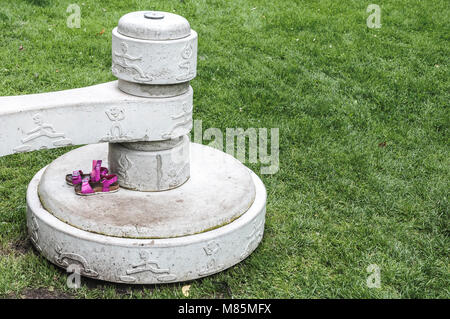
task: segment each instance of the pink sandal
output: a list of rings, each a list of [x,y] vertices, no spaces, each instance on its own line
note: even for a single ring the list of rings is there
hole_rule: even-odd
[[[103,177],[100,181],[94,182],[88,177],[84,178],[81,184],[75,185],[75,191],[77,195],[83,196],[87,196],[94,195],[102,193],[113,193],[118,191],[119,187],[117,175],[113,174],[111,175],[107,175]]]
[[[89,174],[85,174],[80,170],[75,171],[71,174],[67,174],[66,177],[66,183],[71,186],[77,185],[82,183],[83,178],[90,178],[92,181],[97,182],[103,177],[104,177],[109,174],[108,173],[108,169],[105,167],[101,167],[102,161],[103,160],[94,160],[92,166],[92,172]]]

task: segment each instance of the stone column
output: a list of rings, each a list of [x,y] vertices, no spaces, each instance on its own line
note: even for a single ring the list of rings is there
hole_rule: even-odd
[[[112,172],[117,173],[121,187],[139,191],[162,191],[178,187],[190,178],[189,139],[188,134],[192,128],[192,89],[188,82],[196,76],[197,52],[197,33],[191,29],[189,23],[185,18],[173,13],[140,11],[127,14],[120,19],[118,25],[112,32],[112,72],[119,79],[118,83],[120,90],[132,95],[150,99],[157,99],[164,103],[164,99],[170,98],[172,107],[174,100],[181,105],[182,113],[171,116],[172,122],[167,123],[167,130],[161,135],[159,140],[150,140],[146,142],[109,143],[109,164]],[[152,119],[141,119],[140,125],[147,125],[150,131]]]

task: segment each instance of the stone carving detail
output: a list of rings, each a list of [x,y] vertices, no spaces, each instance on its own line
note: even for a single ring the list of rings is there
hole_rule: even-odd
[[[181,56],[183,60],[178,66],[183,72],[181,75],[176,78],[178,81],[182,81],[187,80],[194,76],[195,73],[194,70],[191,70],[191,61],[189,61],[193,54],[193,49],[192,44],[188,42],[181,52]]]
[[[188,42],[184,48],[183,49],[181,53],[182,58],[186,60],[191,58],[193,53],[193,49],[192,44]]]
[[[103,142],[126,141],[128,137],[125,133],[123,127],[121,123],[125,118],[125,111],[121,108],[117,107],[113,107],[105,112],[108,118],[112,123],[110,130],[107,134],[108,135],[101,140]]]
[[[51,147],[45,144],[40,146],[36,145],[35,141],[41,140],[46,137],[52,141],[52,145],[56,147],[68,146],[72,144],[72,140],[66,138],[64,133],[58,133],[51,124],[45,123],[40,113],[36,113],[32,118],[37,127],[26,133],[26,136],[21,140],[22,144],[12,150],[17,153],[26,152],[33,150],[40,149],[46,149]]]
[[[247,237],[248,241],[249,240],[247,245],[244,251],[240,256],[242,259],[246,257],[257,247],[263,236],[264,230],[264,219],[261,221],[256,221],[253,223],[253,227],[252,231]]]
[[[42,252],[42,249],[39,244],[39,232],[38,234],[39,229],[39,225],[36,218],[34,214],[31,215],[31,220],[30,231],[31,229],[30,239],[33,244],[39,252]]]
[[[162,158],[160,154],[158,154],[156,158],[157,158],[157,189],[160,190],[162,189],[161,180],[162,182]]]
[[[142,61],[142,56],[134,57],[128,54],[128,46],[126,42],[121,42],[120,46],[121,48],[121,52],[114,52],[112,59],[112,70],[113,74],[126,73],[130,74],[133,78],[135,80],[139,82],[144,82],[144,83],[153,81],[153,77],[150,75],[145,73],[142,69],[135,61]]]
[[[183,102],[183,108],[182,106],[183,112],[177,115],[171,116],[172,120],[179,120],[171,129],[170,131],[164,134],[162,134],[162,138],[165,139],[175,138],[179,136],[184,135],[188,132],[189,132],[192,127],[192,116],[193,108],[192,104],[189,108],[189,104],[187,102]],[[182,130],[181,132],[179,131]]]
[[[209,259],[205,267],[199,272],[199,276],[206,276],[217,272],[225,268],[222,264],[218,264],[216,260],[217,257],[216,257],[220,250],[220,246],[219,243],[213,240],[213,241],[208,242],[206,246],[203,249],[205,253],[209,258]]]
[[[132,283],[138,280],[137,278],[130,275],[148,272],[152,273],[158,281],[163,282],[168,282],[176,280],[177,276],[171,273],[169,269],[160,268],[157,262],[150,259],[146,251],[140,251],[139,255],[141,260],[141,261],[134,265],[132,265],[130,269],[126,270],[126,274],[119,277],[120,280],[127,283]]]
[[[117,172],[116,172],[120,180],[122,180],[125,185],[129,185],[130,181],[128,173],[128,171],[133,165],[133,163],[131,162],[126,154],[121,153],[121,154],[117,163],[118,164],[117,168]]]
[[[83,256],[76,254],[63,252],[61,246],[56,246],[55,250],[57,254],[54,259],[56,264],[66,269],[70,264],[78,264],[82,267],[80,271],[81,275],[94,278],[99,276],[95,270],[91,269],[87,261]]]
[[[189,170],[190,164],[186,163],[181,169],[177,170],[174,168],[170,169],[167,174],[167,182],[170,188],[176,187],[180,185],[183,181],[182,179],[185,179],[186,175],[188,175],[185,170]]]

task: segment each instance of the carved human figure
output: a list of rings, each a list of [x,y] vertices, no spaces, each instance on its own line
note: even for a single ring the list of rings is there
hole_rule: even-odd
[[[30,151],[34,149],[46,149],[51,146],[46,144],[42,145],[25,144],[31,141],[38,139],[42,137],[47,137],[52,139],[52,144],[57,147],[70,145],[72,142],[70,139],[66,138],[64,133],[58,133],[51,124],[45,123],[41,115],[38,113],[32,116],[33,122],[38,126],[26,133],[26,135],[22,140],[21,138],[22,145],[19,146],[13,149],[15,153],[16,152],[25,152]]]
[[[154,274],[157,280],[163,282],[168,282],[176,280],[177,276],[171,273],[169,269],[163,269],[159,267],[156,261],[150,260],[147,252],[143,250],[139,252],[139,256],[141,260],[141,262],[131,266],[133,268],[126,270],[126,275],[124,275],[119,277],[121,281],[126,282],[134,282],[137,280],[136,277],[128,276],[130,275],[142,273],[147,272]]]
[[[57,138],[66,136],[62,133],[57,133],[52,125],[43,122],[42,116],[39,114],[37,114],[33,116],[33,122],[38,126],[25,134],[29,135],[21,140],[23,141],[21,142],[25,143],[40,137],[42,136],[46,136],[50,138]]]
[[[140,80],[149,81],[153,79],[144,73],[144,71],[133,61],[137,61],[142,60],[142,56],[136,57],[134,57],[128,54],[128,45],[124,42],[123,41],[120,45],[121,49],[121,52],[114,52],[114,58],[115,56],[114,63],[115,63],[125,69],[129,69],[133,70],[139,74],[140,78],[135,78],[136,80]]]
[[[192,116],[193,106],[189,106],[188,102],[184,102],[182,108],[182,112],[178,115],[172,116],[172,119],[175,120],[180,119],[180,121],[175,124],[169,132],[162,135],[162,138],[171,138],[176,136],[176,134],[174,134],[178,128],[185,129],[189,131],[192,120]]]
[[[128,275],[139,273],[146,272],[148,271],[157,274],[169,273],[171,271],[168,269],[161,269],[156,262],[148,259],[148,255],[146,251],[140,251],[139,255],[141,260],[143,260],[141,262],[137,264],[132,266],[132,269],[126,271]]]
[[[120,123],[124,118],[125,120],[125,114],[123,109],[115,107],[111,108],[106,113],[108,117],[113,123],[110,129],[110,134],[112,138],[119,138],[123,137],[123,128],[121,124]]]

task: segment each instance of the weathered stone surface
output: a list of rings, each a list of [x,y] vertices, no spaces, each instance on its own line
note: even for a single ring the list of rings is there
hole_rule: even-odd
[[[112,73],[120,79],[130,82],[145,84],[163,84],[161,85],[180,83],[190,81],[196,76],[197,60],[198,36],[194,30],[190,30],[189,35],[181,38],[170,40],[155,40],[138,38],[125,35],[119,32],[121,30],[117,27],[112,30]],[[149,19],[144,19],[143,14],[139,14],[140,19],[137,20],[135,24],[130,25],[129,29],[135,28],[134,32],[128,32],[133,34],[137,33],[142,34],[153,33],[152,25],[148,25]],[[163,25],[166,21],[162,19],[158,21]]]
[[[158,11],[137,11],[126,14],[120,18],[117,29],[120,34],[133,38],[147,40],[156,40],[161,41],[174,40],[187,37],[191,34],[191,29],[188,20],[181,16],[173,13]]]
[[[190,178],[190,159],[189,152],[190,144],[188,136],[184,136],[174,140],[179,142],[173,145],[168,145],[167,141],[157,142],[149,142],[127,143],[122,144],[116,143],[110,143],[108,159],[110,169],[118,175],[120,186],[128,189],[147,192],[150,191],[162,191],[175,188],[185,183]],[[156,148],[160,145],[161,149]]]
[[[48,211],[61,220],[80,229],[111,236],[139,238],[154,238],[177,237],[199,233],[228,223],[245,213],[252,204],[255,197],[255,188],[248,169],[232,156],[209,147],[191,143],[191,178],[180,187],[162,192],[140,192],[123,189],[116,193],[82,197],[75,194],[72,187],[65,184],[65,175],[78,168],[88,173],[93,159],[105,159],[104,165],[108,165],[108,144],[91,145],[74,150],[62,156],[49,165],[41,179],[39,194],[43,205]],[[149,167],[141,166],[141,175],[146,176],[157,174],[157,166]],[[163,179],[171,176],[162,175]],[[131,166],[135,164],[128,159]],[[134,172],[131,168],[127,172]]]
[[[150,85],[138,83],[130,82],[123,80],[119,79],[118,84],[119,88],[124,92],[133,95],[143,97],[170,97],[180,95],[188,92],[190,87],[189,82],[185,82],[176,84],[160,85]]]
[[[6,97],[0,97],[0,156],[29,151],[61,147],[71,145],[90,144],[104,142],[160,141],[185,135],[189,133],[192,127],[193,92],[191,87],[186,93],[174,97],[164,98],[143,98],[127,94],[118,89],[116,81],[88,87],[48,93]]]
[[[34,177],[29,186],[27,194],[27,223],[30,234],[37,249],[54,264],[64,268],[74,265],[80,267],[82,276],[119,283],[140,284],[152,284],[185,281],[211,275],[233,266],[244,259],[254,251],[263,237],[265,217],[266,192],[261,180],[252,172],[251,178],[255,188],[255,200],[245,214],[227,225],[198,234],[174,238],[150,239],[120,238],[101,235],[79,229],[63,222],[51,214],[42,206],[38,196],[38,188],[44,169]],[[104,205],[108,205],[109,199],[105,195]],[[103,210],[97,210],[96,214],[102,214]],[[160,194],[175,192],[171,190]]]

